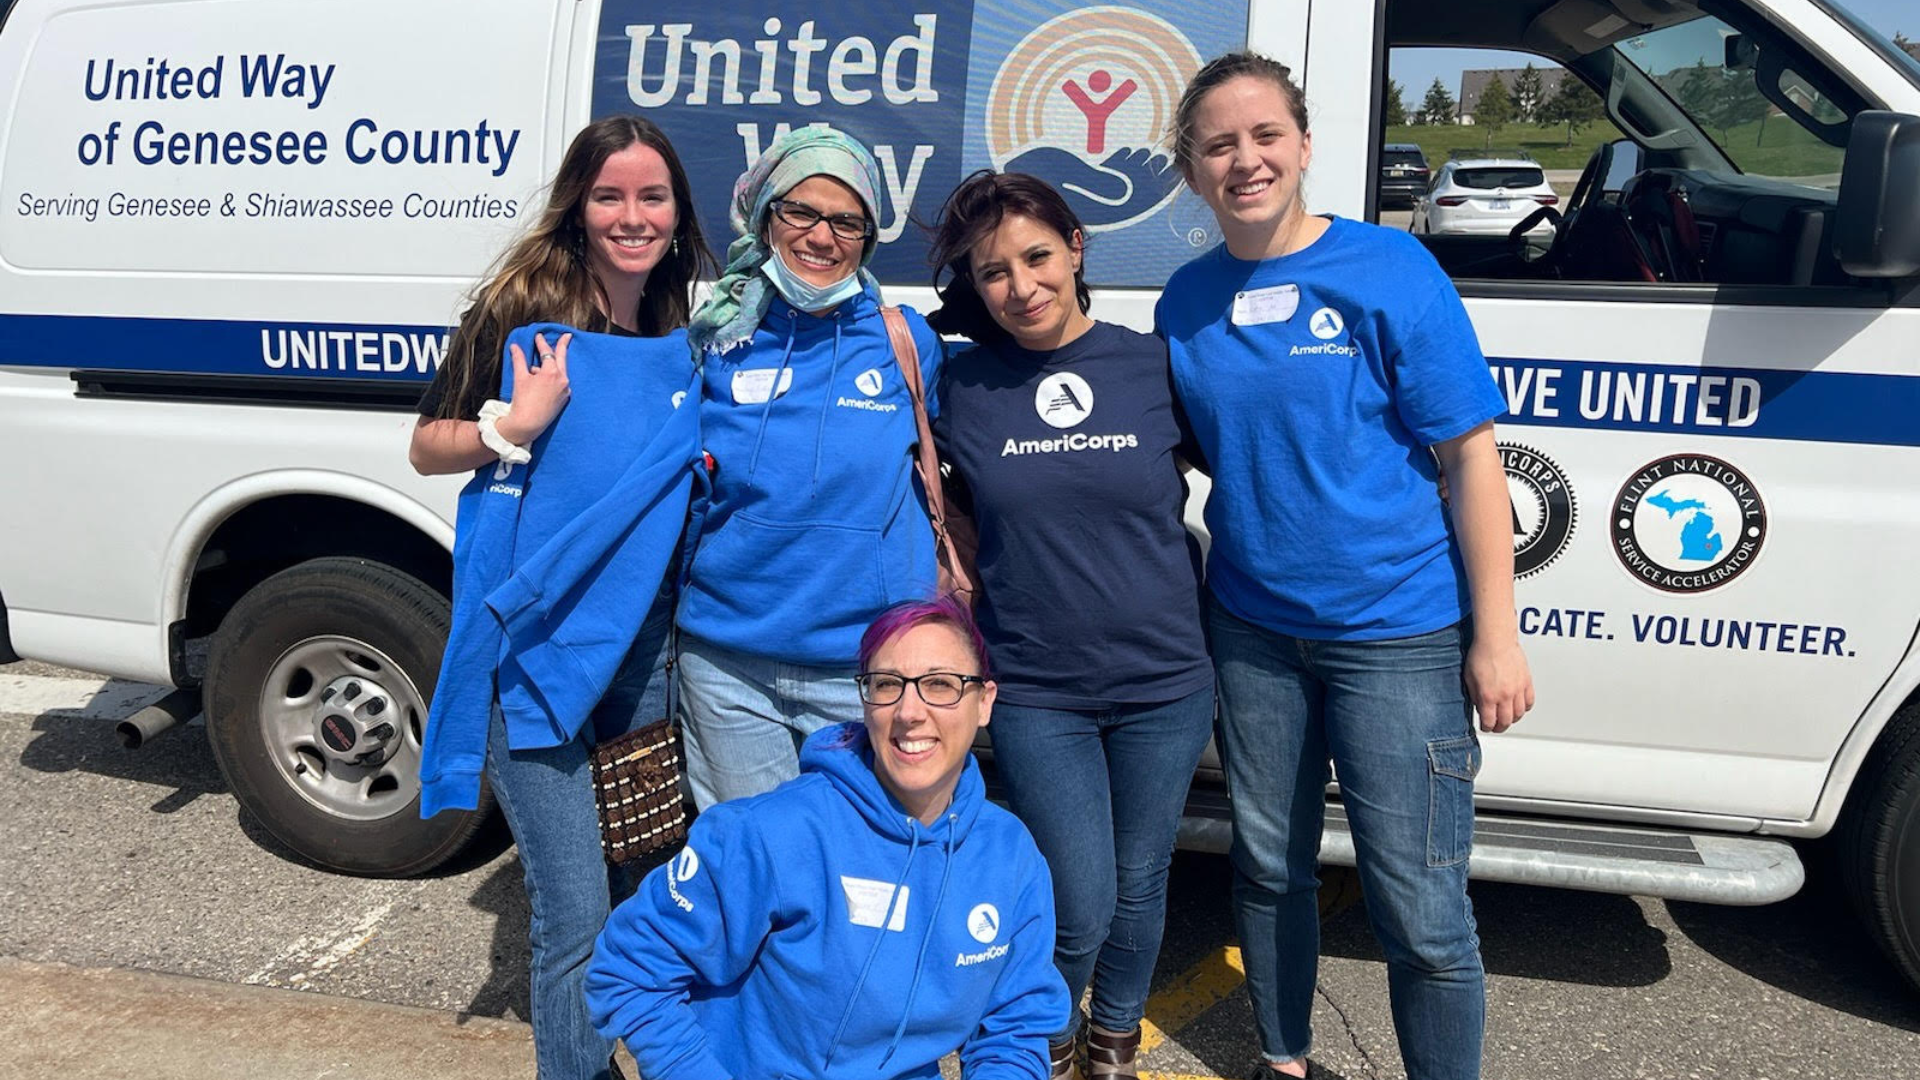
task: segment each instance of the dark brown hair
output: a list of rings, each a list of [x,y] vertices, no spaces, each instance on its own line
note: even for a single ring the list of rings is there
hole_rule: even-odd
[[[715,275],[714,262],[697,221],[687,174],[666,136],[652,121],[635,115],[613,115],[588,124],[573,139],[549,189],[545,207],[529,231],[503,254],[484,282],[471,295],[472,302],[452,334],[444,364],[450,365],[448,392],[442,397],[437,418],[467,418],[473,400],[493,395],[500,384],[503,344],[512,330],[534,322],[549,321],[605,333],[614,322],[606,289],[589,267],[582,206],[607,159],[637,144],[657,151],[667,166],[676,215],[672,247],[650,274],[634,320],[638,332],[655,337],[688,324],[691,285],[704,272]]]
[[[1183,176],[1191,177],[1195,136],[1196,112],[1201,102],[1209,92],[1235,78],[1245,76],[1267,80],[1277,87],[1286,101],[1288,110],[1299,131],[1304,134],[1309,131],[1307,104],[1302,89],[1293,79],[1289,68],[1277,61],[1256,52],[1243,51],[1224,54],[1208,62],[1195,75],[1184,90],[1175,110],[1172,137],[1175,164]]]
[[[1053,230],[1070,246],[1077,232],[1084,248],[1086,231],[1063,197],[1044,181],[1026,174],[996,172],[986,168],[969,175],[948,197],[932,230],[928,261],[935,267],[933,283],[943,305],[927,317],[929,325],[942,334],[961,335],[978,342],[1004,340],[1008,335],[987,310],[971,274],[971,249],[994,231],[1008,214],[1023,215]],[[1084,259],[1074,275],[1076,299],[1083,314],[1090,308],[1091,296],[1084,279]],[[950,275],[945,285],[940,282],[943,275]]]

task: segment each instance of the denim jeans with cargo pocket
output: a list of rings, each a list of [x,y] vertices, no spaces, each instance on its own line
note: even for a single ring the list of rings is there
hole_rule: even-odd
[[[1466,884],[1473,829],[1472,790],[1481,755],[1460,679],[1470,624],[1401,639],[1348,642],[1295,638],[1246,623],[1212,603],[1209,621],[1221,703],[1220,745],[1234,811],[1234,904],[1262,1058],[1279,1063],[1307,1055],[1319,946],[1317,869],[1330,761],[1339,779],[1341,800],[1352,832],[1367,915],[1386,957],[1391,1011],[1409,1080],[1468,1080],[1479,1076],[1485,1011],[1483,967]]]

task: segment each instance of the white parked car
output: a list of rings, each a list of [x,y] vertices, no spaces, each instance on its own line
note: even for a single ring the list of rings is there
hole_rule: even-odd
[[[1559,198],[1547,183],[1540,164],[1523,158],[1456,158],[1440,166],[1427,193],[1417,199],[1409,229],[1417,234],[1506,234],[1542,206],[1557,206]],[[1551,223],[1543,219],[1531,231],[1552,231]]]

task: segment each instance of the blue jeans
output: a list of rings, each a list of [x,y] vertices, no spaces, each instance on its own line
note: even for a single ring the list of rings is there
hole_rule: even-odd
[[[1479,1077],[1485,1008],[1483,968],[1466,884],[1473,823],[1472,790],[1481,755],[1460,681],[1468,624],[1404,639],[1352,642],[1299,639],[1252,626],[1213,603],[1208,617],[1221,701],[1221,749],[1234,811],[1235,909],[1262,1056],[1276,1063],[1307,1054],[1318,956],[1317,868],[1331,758],[1352,831],[1368,918],[1386,956],[1392,1017],[1410,1080],[1456,1080]]]
[[[676,671],[689,784],[697,806],[703,810],[720,802],[757,795],[799,775],[799,748],[807,736],[823,727],[864,718],[852,667],[826,668],[795,664],[737,652],[682,634]]]
[[[1051,870],[1057,925],[1054,960],[1076,1004],[1067,1029],[1053,1037],[1057,1043],[1074,1034],[1081,1020],[1077,1003],[1092,980],[1091,1020],[1109,1031],[1128,1032],[1140,1025],[1163,937],[1167,874],[1188,787],[1213,725],[1214,692],[1211,686],[1170,703],[1119,706],[1087,711],[996,704],[988,730],[993,745],[995,770],[1004,784],[1010,808],[1028,827]]]
[[[595,941],[613,906],[631,892],[635,883],[605,862],[589,763],[591,746],[668,715],[666,665],[672,622],[670,591],[656,602],[616,678],[578,737],[558,747],[509,751],[502,714],[496,702],[489,736],[487,778],[515,839],[530,906],[531,1015],[539,1080],[607,1080],[613,1044],[592,1027],[584,997],[584,976]]]

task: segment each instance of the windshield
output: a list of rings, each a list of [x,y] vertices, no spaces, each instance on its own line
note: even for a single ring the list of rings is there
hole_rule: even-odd
[[[1878,30],[1842,5],[1828,0],[1813,0],[1816,6],[1826,11],[1841,22],[1859,38],[1891,61],[1915,86],[1920,86],[1920,60],[1895,45],[1887,35]]]
[[[1845,148],[1824,139],[1762,95],[1752,61],[1728,68],[1728,40],[1740,34],[1734,27],[1708,15],[1625,40],[1614,46],[1618,54],[1646,74],[1743,173],[1780,179],[1820,188],[1836,188]],[[1777,92],[1830,132],[1842,132],[1850,114],[1821,93],[1815,82],[1790,67],[1777,69]]]
[[[1539,186],[1545,182],[1543,172],[1540,168],[1517,167],[1477,167],[1459,169],[1454,172],[1454,183],[1460,187],[1476,189],[1515,188]]]

